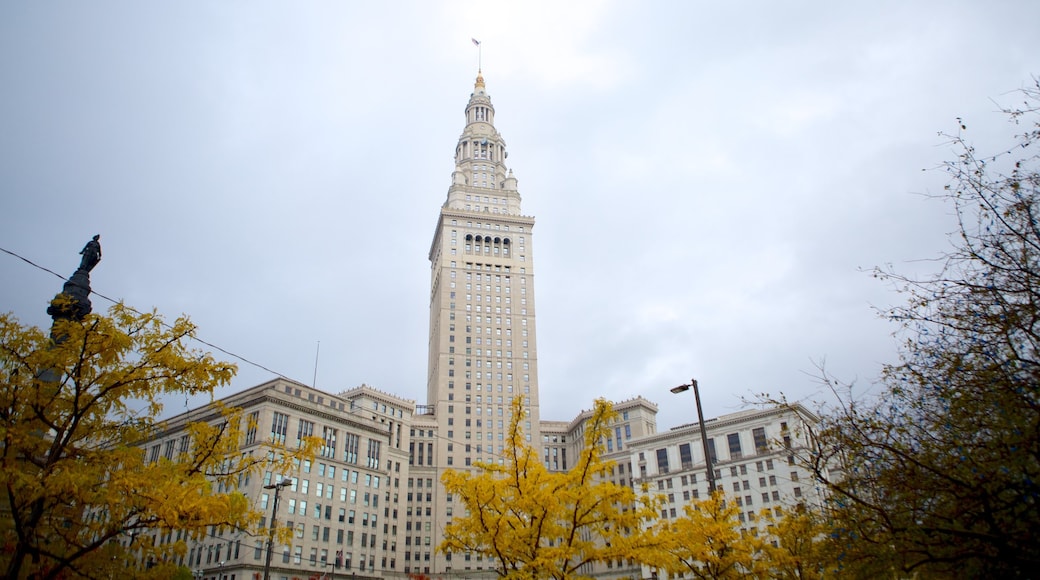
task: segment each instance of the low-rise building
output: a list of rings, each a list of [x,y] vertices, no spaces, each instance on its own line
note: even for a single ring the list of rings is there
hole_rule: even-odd
[[[244,455],[268,452],[267,441],[297,447],[306,436],[322,439],[314,460],[301,461],[293,473],[265,473],[239,479],[239,488],[265,516],[260,525],[265,528],[267,517],[277,516],[277,526],[295,529],[291,544],[272,543],[271,578],[304,579],[338,571],[361,577],[381,577],[382,572],[401,568],[396,556],[402,530],[398,520],[401,514],[403,477],[408,473],[411,423],[416,404],[365,385],[334,395],[280,377],[221,400],[222,405],[241,408],[253,426],[247,429],[241,451]],[[190,541],[185,555],[176,560],[204,579],[248,580],[262,577],[268,538],[214,527],[203,541]],[[198,421],[215,422],[224,420],[218,411],[209,406],[170,418],[167,431],[145,444],[147,459],[171,458],[190,443],[184,425]],[[156,544],[181,540],[179,535],[154,533]],[[292,483],[277,490],[280,499],[274,515],[274,484],[286,479]]]

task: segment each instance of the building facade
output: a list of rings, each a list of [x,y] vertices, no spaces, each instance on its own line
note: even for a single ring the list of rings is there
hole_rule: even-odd
[[[451,518],[455,506],[438,482],[445,469],[465,469],[480,461],[494,461],[502,455],[506,429],[509,425],[510,401],[517,396],[524,397],[525,433],[536,444],[540,437],[533,248],[534,218],[521,214],[521,199],[513,173],[506,165],[506,142],[494,126],[495,111],[479,72],[465,111],[465,124],[455,148],[455,166],[445,202],[441,208],[430,249],[431,277],[427,404],[415,426],[415,451],[408,482],[415,487],[408,497],[404,566],[405,572],[427,574],[465,567],[436,551],[445,522]]]
[[[260,526],[265,528],[268,516],[276,516],[278,526],[294,529],[291,544],[272,543],[271,579],[303,579],[339,570],[352,572],[357,577],[381,577],[381,571],[398,569],[397,546],[402,542],[401,527],[403,480],[408,471],[410,432],[415,403],[364,385],[333,395],[280,377],[221,400],[224,405],[240,408],[252,427],[247,428],[241,451],[243,455],[268,453],[269,442],[297,449],[306,436],[322,439],[315,459],[299,463],[293,473],[265,473],[239,479],[239,488],[265,516]],[[186,554],[177,560],[202,578],[232,580],[261,578],[266,556],[266,538],[213,527],[202,541],[190,542]],[[174,458],[177,452],[186,451],[190,441],[184,425],[194,422],[220,423],[224,417],[213,407],[200,408],[169,419],[166,430],[144,446],[148,461]],[[180,541],[181,535],[154,533],[150,540],[158,544]],[[279,504],[274,512],[274,491],[266,487],[288,479],[291,485],[278,490]],[[128,543],[142,540],[138,536],[124,539]]]
[[[742,531],[758,528],[763,531],[767,522],[760,517],[762,511],[802,504],[820,507],[823,500],[823,491],[817,485],[811,473],[795,459],[809,448],[809,430],[819,419],[801,405],[796,403],[788,406],[746,410],[705,420],[708,448],[717,488],[741,509],[738,516]],[[627,464],[632,484],[638,493],[655,494],[663,500],[659,517],[664,521],[683,517],[685,506],[709,495],[707,468],[699,425],[692,423],[639,439],[611,458],[620,464]],[[612,567],[598,567],[596,577],[652,577],[655,571],[644,567],[633,572],[616,562]]]
[[[285,474],[270,473],[242,482],[242,490],[265,515],[294,530],[291,544],[272,544],[271,578],[282,580],[317,578],[493,577],[492,564],[473,555],[437,553],[444,527],[463,506],[445,493],[440,483],[444,471],[471,469],[476,462],[502,462],[512,398],[523,397],[525,433],[550,470],[567,471],[582,450],[584,429],[592,411],[581,411],[571,421],[542,421],[539,401],[533,247],[534,217],[523,216],[517,181],[506,164],[506,142],[495,127],[495,111],[479,72],[465,110],[465,125],[455,148],[455,168],[434,229],[429,255],[431,271],[427,400],[422,404],[363,385],[334,395],[285,379],[275,379],[222,400],[224,404],[242,408],[258,427],[246,436],[244,453],[259,453],[268,441],[294,446],[305,436],[319,436],[323,442],[318,457]],[[789,447],[800,445],[800,426],[813,416],[797,405],[788,408],[734,413],[707,422],[719,484],[746,509],[741,520],[752,527],[754,510],[787,502],[814,501],[818,495],[808,475],[790,460]],[[699,431],[691,424],[657,433],[657,405],[639,397],[614,404],[617,414],[606,442],[606,458],[616,463],[611,480],[664,496],[663,519],[682,516],[682,506],[708,494]],[[214,530],[205,541],[192,543],[179,562],[209,580],[260,579],[267,550],[264,539]],[[184,425],[192,420],[220,421],[219,415],[196,409],[170,420],[168,431],[145,446],[152,460],[169,454],[185,442]],[[599,577],[650,577],[650,571],[622,562],[583,570]],[[272,485],[287,478],[291,483],[280,491],[276,511]],[[156,536],[157,543],[180,539]]]

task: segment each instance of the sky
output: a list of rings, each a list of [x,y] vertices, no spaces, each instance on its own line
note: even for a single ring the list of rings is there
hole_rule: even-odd
[[[1040,72],[1040,2],[539,1],[229,2],[4,2],[0,10],[0,247],[67,278],[79,263],[78,251],[99,233],[104,257],[92,274],[93,290],[139,309],[192,317],[201,339],[234,355],[240,373],[218,398],[282,375],[336,394],[363,383],[425,404],[430,282],[429,247],[453,171],[453,157],[479,61],[523,200],[523,213],[537,219],[532,239],[542,419],[569,420],[599,397],[620,401],[641,395],[659,405],[659,430],[694,420],[693,397],[668,390],[696,377],[707,418],[739,410],[758,392],[813,404],[828,401],[819,366],[869,397],[883,364],[898,361],[898,329],[877,314],[905,298],[871,271],[879,265],[913,276],[934,270],[955,226],[949,207],[934,199],[948,179],[937,167],[956,153],[940,132],[955,132],[962,118],[969,138],[982,153],[1008,147],[1015,130],[998,111]],[[47,305],[63,280],[7,253],[0,253],[0,308],[27,324],[48,327]],[[196,401],[168,401],[168,411],[179,412]],[[110,305],[95,295],[95,312]]]

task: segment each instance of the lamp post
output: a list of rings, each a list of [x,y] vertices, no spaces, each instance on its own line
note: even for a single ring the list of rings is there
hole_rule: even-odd
[[[269,575],[273,546],[273,535],[276,528],[277,509],[279,500],[279,494],[281,489],[292,484],[292,479],[283,479],[280,482],[264,486],[264,489],[274,489],[274,498],[273,502],[271,523],[268,535],[268,541],[263,576],[264,580],[271,580]]]
[[[703,449],[707,470],[707,475],[709,487],[709,494],[713,494],[716,490],[716,484],[713,463],[711,459],[706,430],[699,394],[698,383],[696,379],[691,379],[690,383],[677,386],[670,389],[671,392],[677,394],[693,388],[700,432],[702,441]]]

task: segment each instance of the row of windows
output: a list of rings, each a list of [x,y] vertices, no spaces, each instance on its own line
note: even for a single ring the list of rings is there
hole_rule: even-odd
[[[482,270],[486,272],[494,271],[497,272],[510,272],[511,268],[509,265],[493,264],[488,264],[473,262],[465,262],[463,267],[467,270]],[[456,279],[456,273],[454,270],[457,266],[457,261],[451,261],[450,266],[453,270],[449,273],[452,280]],[[521,274],[526,274],[526,268],[521,266],[520,271]],[[520,280],[520,284],[525,284],[525,278],[521,277]],[[521,261],[523,261],[523,256],[521,256]]]
[[[511,231],[508,224],[487,223],[476,222],[474,227],[474,222],[468,220],[465,224],[467,228],[471,228],[491,230]],[[454,226],[458,225],[458,220],[452,218],[451,225]],[[523,226],[517,226],[516,230],[521,232],[525,231]]]
[[[740,433],[733,433],[726,436],[730,461],[744,457],[741,442]],[[760,455],[770,451],[764,428],[760,427],[752,429],[752,435],[756,453]],[[681,468],[685,470],[693,468],[693,459],[691,443],[684,443],[679,445],[679,456]],[[665,474],[670,471],[669,454],[668,448],[661,448],[656,451],[658,473]],[[718,462],[715,441],[712,437],[707,440],[710,460],[713,464]],[[790,435],[784,435],[784,444],[788,449],[791,444]],[[644,455],[641,451],[639,455],[640,461],[644,460]],[[782,430],[786,430],[786,423],[781,423]]]
[[[503,372],[481,371],[476,371],[476,379],[480,381],[483,377],[489,380],[495,379],[500,381],[503,380]],[[494,385],[489,383],[485,385],[484,391],[490,393],[494,391]],[[513,381],[513,373],[505,373],[506,380]],[[523,374],[522,378],[524,382],[529,382],[530,378],[530,374]],[[471,390],[473,383],[465,382],[465,390]],[[503,392],[503,385],[498,383],[497,388],[499,393]],[[454,389],[454,381],[448,381],[449,389]],[[481,392],[481,383],[476,383],[476,390]],[[529,385],[527,385],[524,390],[525,394],[530,394]],[[508,392],[512,394],[513,390],[512,385],[508,385]],[[449,399],[453,399],[453,393],[449,393]]]
[[[360,474],[357,470],[340,469],[341,477],[341,482],[356,485],[378,489],[382,480],[381,476],[373,474]],[[292,477],[289,491],[305,494],[309,493],[310,480]],[[319,462],[319,475],[323,475],[335,479],[336,467],[329,465],[323,474],[320,472],[326,465]],[[273,479],[272,472],[266,471],[263,480],[265,486],[271,484]],[[310,460],[304,460],[303,469],[305,473],[310,473]],[[316,482],[316,487],[324,485],[320,482]],[[327,487],[333,487],[329,483]]]
[[[271,441],[276,443],[285,444],[286,442],[289,419],[289,415],[275,411],[273,414],[271,430]],[[324,457],[334,458],[337,450],[337,442],[338,430],[324,425],[321,432],[322,443],[318,453]],[[348,463],[358,464],[361,436],[353,433],[346,433],[344,437],[344,443],[342,459]],[[369,438],[367,442],[366,454],[364,460],[366,466],[373,469],[378,469],[381,452],[381,441]],[[314,422],[304,419],[299,419],[297,433],[296,445],[301,446],[305,438],[314,436],[315,430]]]
[[[499,256],[500,252],[502,256],[508,258],[510,255],[509,246],[505,246],[501,248],[498,246],[483,246],[483,254]],[[474,253],[481,254],[481,245],[471,246],[471,244],[465,244],[465,251],[467,254]],[[451,255],[456,255],[456,248],[451,248]]]
[[[494,161],[498,156],[505,157],[505,151],[501,145],[492,141],[490,143],[487,138],[471,140],[461,141],[456,148],[456,158],[461,160],[467,158]],[[487,110],[487,114],[477,117],[479,110],[483,107],[478,107],[471,110],[470,118],[470,122],[477,121],[491,121],[490,109]],[[500,153],[496,156],[496,151]]]
[[[345,552],[337,549],[335,562],[330,562],[337,568],[343,568],[347,570],[352,570],[354,563],[357,563],[359,571],[366,571],[366,554],[361,553],[355,562],[352,552]],[[315,547],[311,549],[309,562],[311,566],[319,566],[323,568],[330,564],[328,560],[328,549],[319,549]],[[289,564],[291,559],[293,564],[302,564],[302,546],[296,546],[290,555],[290,547],[286,546],[283,551],[282,560],[283,564]],[[366,538],[367,534],[362,534],[362,547],[376,548],[376,541],[374,537],[370,541]],[[375,571],[375,555],[367,555],[367,568]],[[390,563],[391,570],[395,565],[395,561],[391,558]],[[383,567],[387,567],[386,558],[383,557]],[[262,547],[257,547],[257,555],[262,551]],[[259,560],[261,556],[255,555],[255,559]],[[352,545],[353,537],[350,545]]]
[[[480,171],[480,179],[487,179],[488,173],[483,173],[486,171],[494,171],[492,166],[477,165],[479,166],[474,166],[474,181],[476,181],[478,175],[477,171]],[[505,205],[508,201],[504,198],[483,196],[483,202],[487,203]],[[466,201],[470,201],[481,202],[481,196],[468,194],[464,197]],[[493,172],[491,175],[492,179],[495,178]]]

